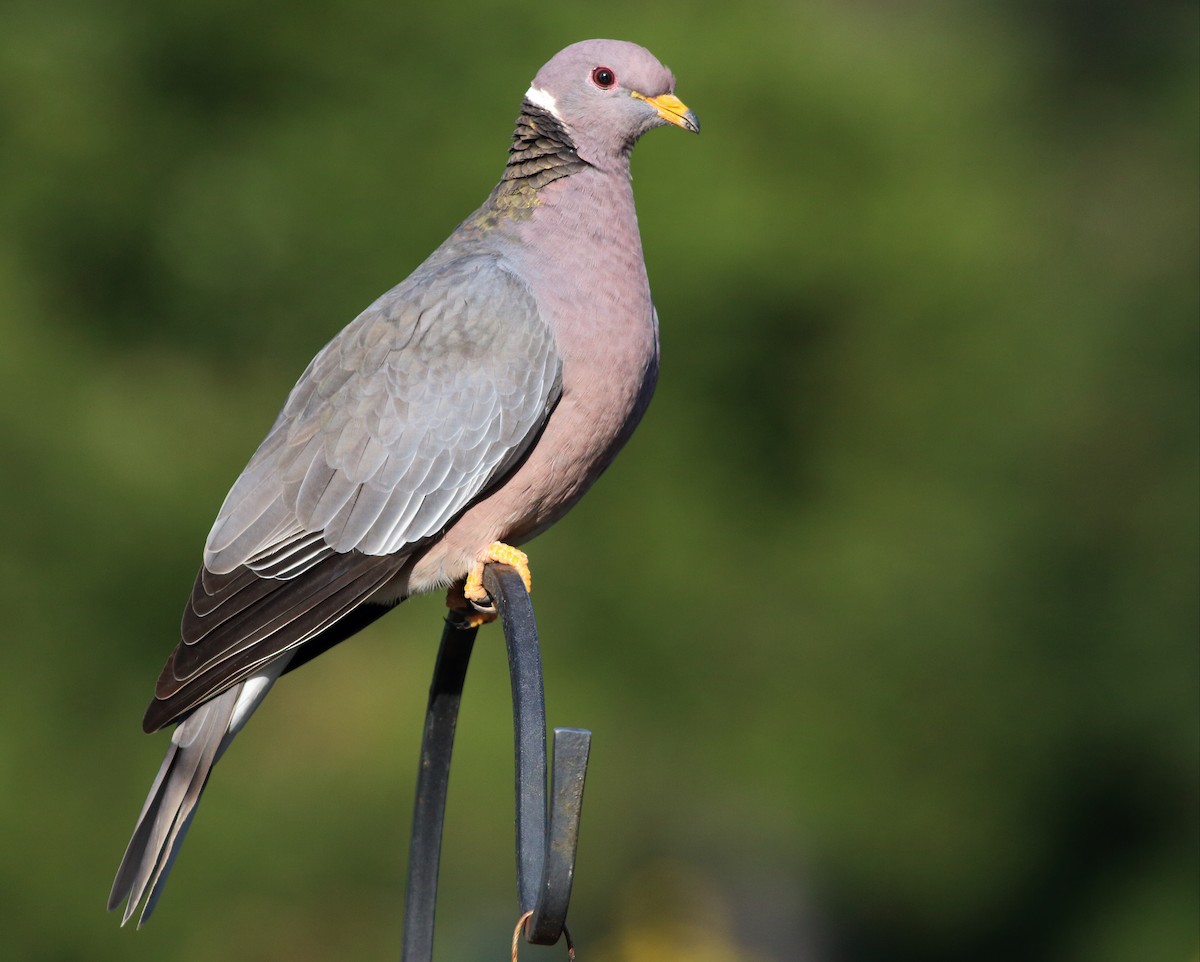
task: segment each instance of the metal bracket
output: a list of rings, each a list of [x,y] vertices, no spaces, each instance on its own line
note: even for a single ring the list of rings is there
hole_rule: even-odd
[[[505,636],[513,700],[515,756],[517,888],[521,914],[531,913],[523,928],[526,942],[543,945],[555,944],[563,933],[571,892],[591,732],[575,728],[554,729],[552,793],[547,802],[547,760],[544,692],[539,642],[532,605],[519,573],[507,565],[491,564],[484,569],[483,583],[497,609]],[[420,758],[409,860],[402,962],[431,962],[432,956],[440,851],[453,742],[465,677],[477,630],[446,624],[431,685]]]

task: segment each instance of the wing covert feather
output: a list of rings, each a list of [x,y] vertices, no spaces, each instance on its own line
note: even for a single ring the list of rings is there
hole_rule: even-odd
[[[279,549],[287,540],[320,531],[331,550],[390,555],[435,534],[524,453],[558,399],[561,367],[551,332],[527,287],[493,256],[479,254],[425,267],[366,311],[319,353],[294,389],[277,422],[227,497],[208,540],[205,566],[220,574]]]

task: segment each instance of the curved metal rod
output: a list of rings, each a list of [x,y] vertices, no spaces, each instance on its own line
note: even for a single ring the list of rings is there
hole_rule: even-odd
[[[565,922],[571,894],[591,733],[587,730],[575,728],[555,728],[554,733],[552,795],[550,806],[550,829],[546,842],[539,897],[526,928],[526,940],[532,943],[544,945],[555,944],[565,929]]]
[[[466,672],[478,628],[459,629],[447,621],[443,634],[431,683],[420,757],[409,858],[402,954],[402,962],[430,962],[432,957],[441,842],[452,752],[458,713]]]
[[[585,729],[555,728],[552,797],[548,806],[546,794],[547,773],[544,694],[538,638],[532,606],[519,574],[510,567],[493,563],[485,568],[483,583],[495,603],[505,634],[513,696],[516,764],[517,847],[517,883],[521,912],[531,914],[525,925],[525,939],[533,944],[554,945],[563,933],[572,884],[590,737]],[[402,962],[430,962],[432,957],[439,860],[452,749],[464,681],[477,630],[458,628],[448,622],[444,631],[431,685],[422,745],[409,858]]]
[[[582,729],[556,729],[554,741],[554,789],[550,805],[547,801],[547,774],[545,706],[539,641],[532,605],[519,574],[509,566],[491,564],[484,569],[483,585],[495,602],[505,632],[513,700],[516,768],[517,852],[517,884],[521,912],[534,912],[525,929],[525,939],[533,944],[554,945],[562,935],[573,878],[584,783],[591,733]]]

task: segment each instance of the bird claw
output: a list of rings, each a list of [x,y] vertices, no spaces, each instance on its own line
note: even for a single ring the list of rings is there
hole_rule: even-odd
[[[463,588],[463,593],[466,599],[478,608],[494,611],[491,600],[482,582],[484,567],[490,563],[498,563],[508,565],[514,568],[522,578],[527,592],[531,590],[531,578],[527,555],[516,548],[498,541],[492,543],[478,559],[468,575]]]
[[[458,629],[477,628],[496,619],[498,613],[492,605],[480,605],[467,599],[464,593],[464,584],[460,582],[451,586],[447,591],[446,604],[449,611],[447,617],[448,622]]]
[[[500,542],[494,542],[483,553],[472,568],[464,582],[453,585],[448,591],[446,603],[450,611],[449,620],[458,628],[474,628],[495,620],[498,615],[495,605],[482,583],[484,569],[487,564],[494,563],[506,564],[514,568],[521,577],[528,592],[531,588],[531,578],[527,555],[518,549]]]

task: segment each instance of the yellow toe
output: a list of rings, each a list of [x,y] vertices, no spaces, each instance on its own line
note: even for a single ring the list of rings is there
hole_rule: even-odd
[[[469,573],[463,588],[464,597],[472,602],[485,605],[489,604],[489,597],[483,586],[482,581],[484,567],[490,563],[499,563],[511,566],[520,574],[527,591],[531,591],[531,578],[527,555],[515,547],[499,542],[494,542],[485,550]]]

